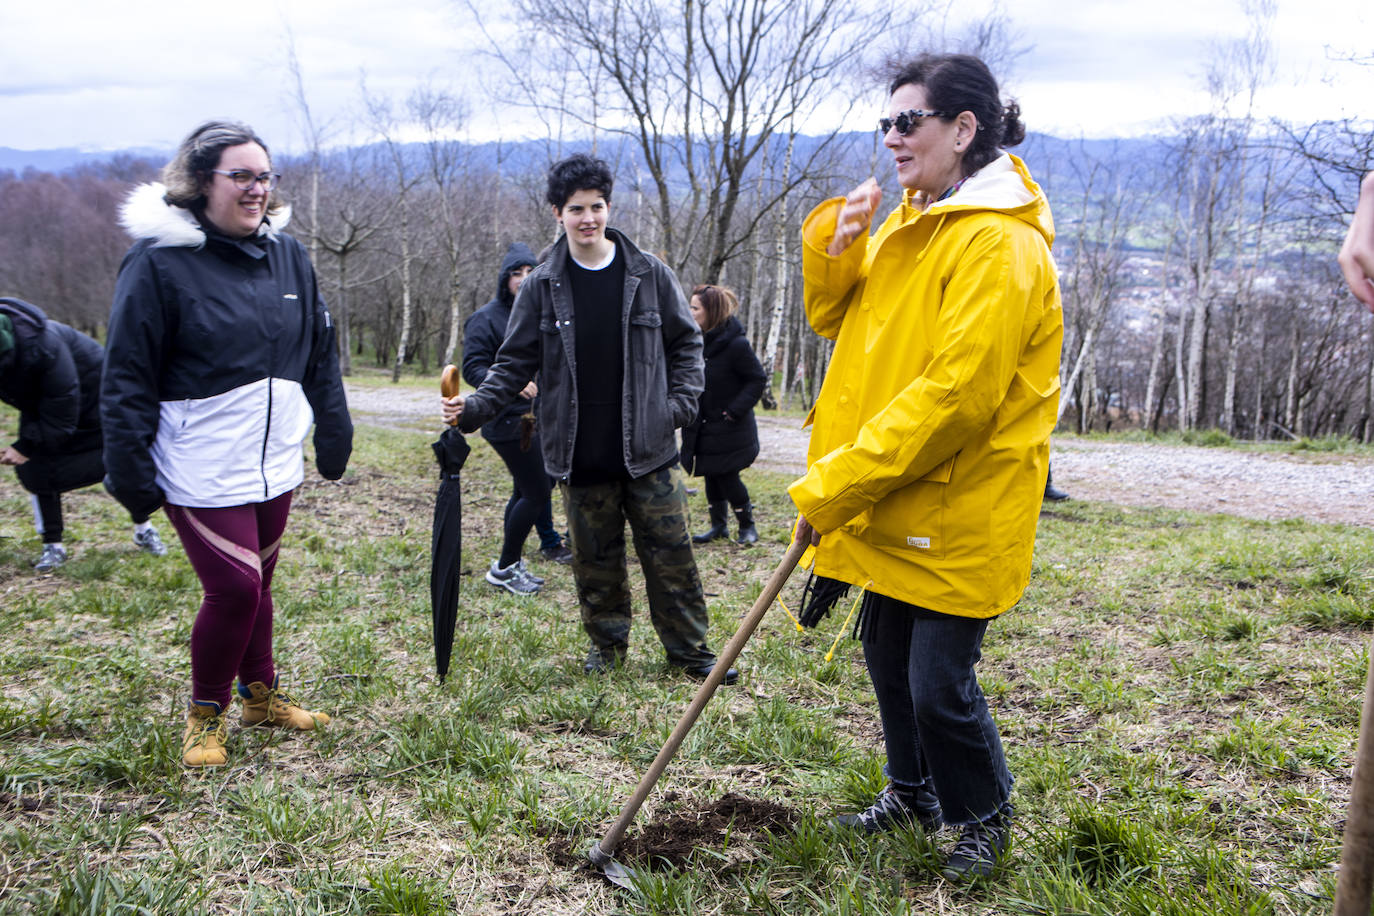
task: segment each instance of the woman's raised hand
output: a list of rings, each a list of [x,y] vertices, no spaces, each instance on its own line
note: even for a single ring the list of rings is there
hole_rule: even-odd
[[[1359,199],[1353,220],[1338,258],[1341,269],[1352,293],[1374,313],[1374,172],[1370,172],[1363,180]]]
[[[882,199],[882,191],[875,179],[871,177],[848,194],[843,208],[837,220],[834,236],[826,251],[834,258],[843,253],[860,234],[868,230],[875,212]]]

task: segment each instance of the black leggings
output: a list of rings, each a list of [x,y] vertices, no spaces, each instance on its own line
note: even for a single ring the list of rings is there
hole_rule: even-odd
[[[704,474],[706,494],[709,502],[714,503],[724,501],[728,501],[731,506],[737,508],[749,505],[749,495],[747,489],[741,480],[738,471],[721,474]]]
[[[100,483],[104,476],[101,448],[97,448],[58,454],[40,453],[30,456],[26,463],[16,467],[16,474],[21,484],[34,496],[37,512],[35,524],[42,527],[41,533],[45,543],[57,543],[63,541],[64,527],[60,494]],[[148,516],[137,517],[130,513],[134,523],[140,524],[148,520]]]
[[[518,438],[509,441],[489,442],[505,463],[513,481],[513,491],[504,511],[504,536],[502,550],[498,563],[501,568],[507,567],[521,559],[524,544],[538,515],[549,504],[551,485],[543,463],[541,451],[537,443],[522,452]]]

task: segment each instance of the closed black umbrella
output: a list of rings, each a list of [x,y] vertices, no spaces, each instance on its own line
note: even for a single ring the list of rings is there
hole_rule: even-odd
[[[471,449],[462,433],[455,427],[449,427],[442,432],[438,440],[432,444],[440,470],[440,484],[436,498],[431,547],[431,593],[436,670],[441,684],[447,675],[451,655],[459,590],[459,579],[461,568],[461,495],[460,472]],[[446,397],[456,393],[457,369],[446,367],[442,389]]]

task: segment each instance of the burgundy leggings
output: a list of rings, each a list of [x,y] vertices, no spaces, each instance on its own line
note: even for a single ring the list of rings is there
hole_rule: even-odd
[[[271,686],[275,675],[272,650],[273,606],[270,587],[291,502],[290,491],[269,501],[224,508],[192,508],[167,504],[165,510],[204,589],[204,598],[191,632],[193,700],[216,702],[227,710],[235,674],[245,684],[260,681]]]

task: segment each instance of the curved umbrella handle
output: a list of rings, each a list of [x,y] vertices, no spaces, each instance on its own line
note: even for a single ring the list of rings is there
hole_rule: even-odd
[[[458,367],[452,364],[444,366],[441,377],[441,393],[444,398],[452,397],[460,392],[461,376]],[[448,426],[457,426],[457,420],[449,422]]]

